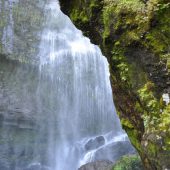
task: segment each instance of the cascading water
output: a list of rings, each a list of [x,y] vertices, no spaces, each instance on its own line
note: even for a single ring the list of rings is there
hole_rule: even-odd
[[[111,144],[120,141],[124,141],[126,136],[120,127],[120,123],[116,115],[112,99],[112,93],[109,78],[109,70],[107,60],[101,53],[100,49],[96,46],[90,43],[89,39],[85,38],[79,30],[73,25],[68,17],[61,12],[58,2],[54,0],[50,0],[44,8],[45,19],[39,51],[39,56],[40,60],[39,71],[27,69],[23,71],[17,70],[12,74],[20,72],[20,76],[16,76],[16,80],[21,84],[14,87],[10,82],[7,86],[14,91],[14,95],[16,99],[15,109],[19,108],[27,113],[29,124],[32,128],[26,135],[21,132],[20,136],[24,136],[20,151],[16,146],[17,140],[9,143],[8,150],[13,147],[12,153],[17,159],[9,166],[9,170],[22,170],[24,165],[28,167],[23,170],[32,170],[33,167],[38,170],[42,165],[44,169],[59,170],[75,170],[85,163],[102,159],[109,159],[114,162],[118,156],[113,157],[105,148]],[[1,138],[6,139],[6,133],[13,137],[16,136],[16,132],[6,130],[6,121],[3,126],[3,132]],[[27,72],[30,76],[31,83],[26,80]],[[115,150],[116,154],[123,148]],[[5,153],[7,149],[1,150]],[[24,88],[20,85],[24,83]],[[8,76],[8,79],[14,80]]]
[[[13,22],[12,11],[12,7],[13,1],[11,0],[10,1],[6,1],[5,0],[4,5],[5,10],[8,6],[9,11],[8,12],[9,14],[8,19],[10,24],[5,27],[3,31],[3,34],[2,41],[4,44],[4,45],[8,52],[12,52],[13,46],[13,27],[14,23]],[[1,7],[1,3],[0,5]]]
[[[76,169],[82,163],[80,159],[86,153],[81,153],[80,148],[75,144],[82,140],[82,139],[104,134],[110,131],[114,131],[113,136],[117,135],[122,132],[116,115],[112,101],[112,95],[109,78],[109,73],[107,60],[102,55],[98,47],[90,43],[89,39],[85,38],[79,30],[77,30],[68,17],[63,14],[60,10],[59,5],[56,1],[50,1],[45,8],[46,20],[44,26],[44,30],[42,34],[42,41],[40,47],[40,58],[41,62],[40,64],[41,76],[49,76],[49,80],[51,83],[52,89],[52,93],[48,93],[49,99],[56,107],[51,119],[54,119],[54,114],[58,122],[57,129],[58,131],[57,140],[54,140],[55,132],[55,125],[51,125],[48,127],[49,135],[49,147],[54,145],[52,154],[55,159],[55,170],[59,170]],[[49,95],[52,94],[52,99]]]

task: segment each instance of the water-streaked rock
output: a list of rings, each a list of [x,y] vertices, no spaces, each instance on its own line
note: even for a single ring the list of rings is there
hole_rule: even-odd
[[[103,136],[100,136],[96,137],[94,139],[90,139],[85,145],[85,149],[88,151],[89,150],[95,149],[105,144],[105,140]]]
[[[78,170],[112,170],[113,164],[111,161],[97,161],[95,162],[89,163],[80,167]]]

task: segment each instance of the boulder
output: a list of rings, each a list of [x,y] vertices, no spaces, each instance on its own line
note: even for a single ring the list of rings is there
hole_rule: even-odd
[[[105,140],[103,136],[99,136],[97,137],[93,138],[95,139],[91,139],[85,144],[85,148],[87,151],[95,149],[105,144]]]
[[[111,161],[98,161],[90,163],[89,163],[82,166],[77,170],[112,170],[113,164]]]
[[[105,160],[103,159],[114,161],[114,162],[118,160],[119,159],[124,155],[130,154],[134,154],[136,152],[135,149],[134,149],[129,141],[120,141],[118,142],[114,142],[110,144],[106,145],[103,147],[97,150],[94,156],[94,160]]]

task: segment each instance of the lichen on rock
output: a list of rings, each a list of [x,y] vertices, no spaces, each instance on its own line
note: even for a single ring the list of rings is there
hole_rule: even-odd
[[[36,63],[38,61],[38,57],[34,57],[37,56],[39,49],[39,45],[41,38],[41,32],[43,25],[44,19],[44,15],[43,13],[44,7],[46,0],[39,1],[37,0],[32,1],[26,0],[23,1],[19,0],[0,0],[0,18],[1,16],[0,23],[0,53],[5,55],[14,60],[18,60],[23,63],[28,63],[32,62]]]

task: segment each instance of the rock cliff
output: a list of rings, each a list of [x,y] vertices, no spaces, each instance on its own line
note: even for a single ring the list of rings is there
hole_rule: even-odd
[[[89,37],[93,43],[99,45],[103,53],[107,58],[110,65],[111,81],[114,99],[121,122],[123,127],[126,131],[132,143],[138,152],[142,159],[145,169],[152,170],[170,169],[170,107],[169,100],[170,88],[170,5],[169,0],[74,0],[70,1],[64,0],[60,0],[62,10],[70,17],[77,27],[83,31],[85,35]],[[4,55],[11,59],[26,63],[32,62],[36,64],[38,55],[38,48],[40,39],[40,35],[43,25],[43,11],[46,0],[36,0],[32,1],[26,0],[0,0],[0,63],[1,72],[6,72],[8,77],[3,77],[0,72],[1,81],[0,85],[4,95],[9,92],[11,95],[11,99],[0,96],[1,101],[0,110],[0,123],[4,118],[4,114],[6,115],[6,123],[11,125],[12,122],[15,127],[30,129],[34,125],[34,121],[29,118],[23,120],[22,116],[16,117],[16,121],[11,122],[13,112],[16,115],[21,111],[16,108],[7,109],[8,113],[4,113],[5,101],[19,102],[13,100],[14,94],[10,89],[11,83],[15,82],[12,77],[7,87],[6,83],[11,72],[21,72],[24,77],[25,67],[19,66],[20,71],[13,67],[9,60],[4,59]],[[30,73],[30,77],[34,77],[34,73]],[[16,85],[19,91],[23,89]],[[21,75],[20,73],[15,75]]]
[[[31,61],[37,62],[38,58],[39,57],[35,58],[36,55],[37,57],[40,38],[41,32],[42,30],[44,17],[42,16],[44,15],[43,11],[46,0],[39,1],[39,0],[30,1],[28,0],[0,0],[0,18],[1,16],[0,23],[0,53],[12,58],[12,59],[16,59],[22,62],[33,62]]]
[[[65,14],[69,15],[76,26],[83,31],[85,35],[89,37],[93,43],[99,45],[103,53],[107,58],[110,65],[110,76],[115,104],[123,127],[127,133],[132,143],[138,152],[142,160],[143,164],[147,170],[155,170],[170,169],[170,163],[170,102],[169,98],[170,92],[170,10],[170,4],[168,0],[98,0],[71,0],[73,1],[60,0],[61,7]]]

